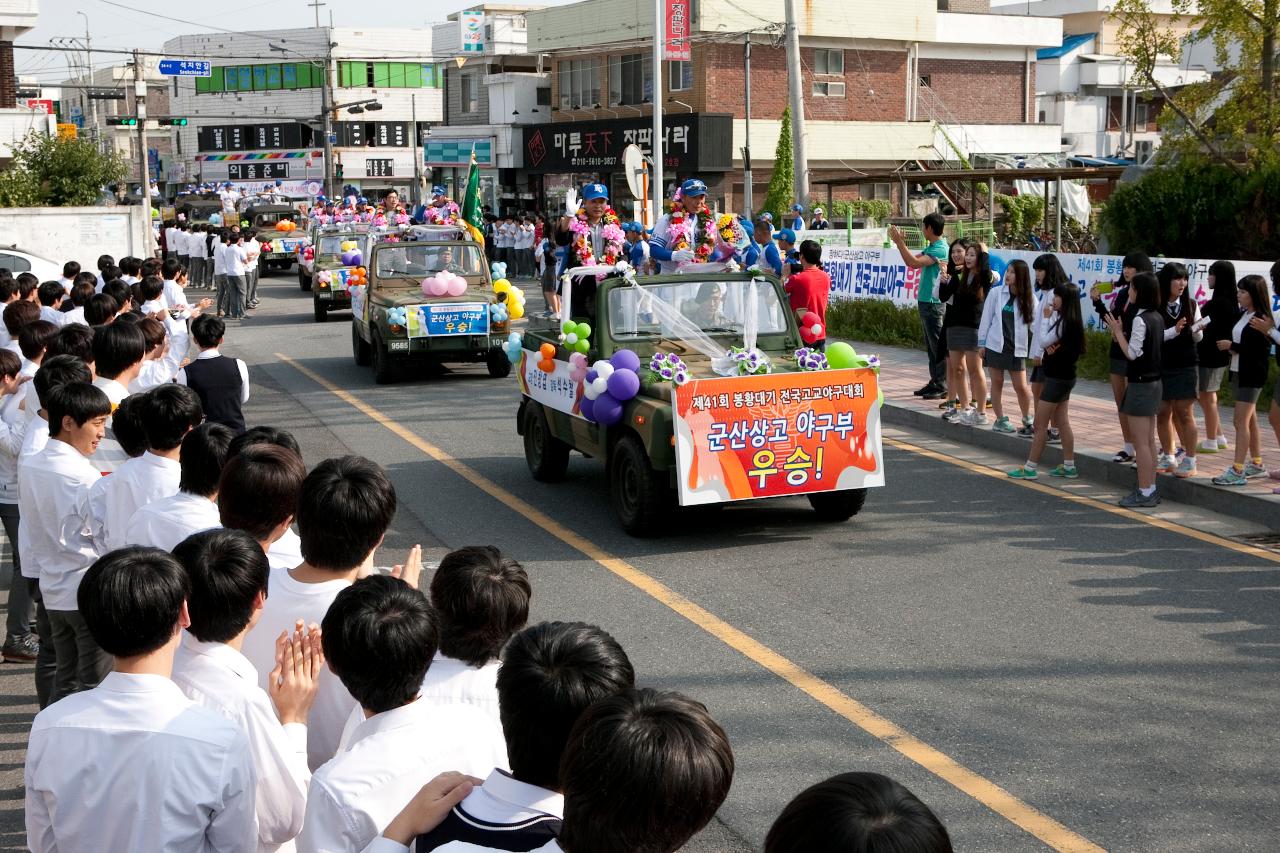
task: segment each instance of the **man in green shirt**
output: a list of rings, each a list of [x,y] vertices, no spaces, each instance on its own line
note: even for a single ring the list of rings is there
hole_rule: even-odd
[[[927,246],[917,255],[907,246],[902,232],[896,227],[891,227],[889,233],[907,267],[921,270],[917,300],[929,359],[930,381],[914,394],[925,399],[940,399],[945,395],[946,348],[941,336],[945,307],[937,298],[937,283],[940,271],[948,259],[948,245],[943,237],[945,218],[936,211],[925,216],[921,224]]]

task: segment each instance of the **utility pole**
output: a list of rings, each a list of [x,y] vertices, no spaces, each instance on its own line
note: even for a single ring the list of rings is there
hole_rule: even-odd
[[[318,30],[320,27],[320,8],[327,5],[327,4],[318,0],[314,0],[306,5],[315,8],[315,26]]]
[[[789,96],[793,129],[793,153],[794,183],[797,203],[806,204],[809,196],[809,176],[807,162],[803,91],[803,79],[801,73],[799,40],[795,6],[795,0],[785,0],[786,50],[789,86]],[[783,165],[775,163],[774,169]]]
[[[324,170],[324,190],[326,198],[331,199],[335,197],[333,189],[333,175],[334,171],[333,156],[332,77],[332,50],[333,46],[332,35],[332,25],[325,30],[326,51],[325,58],[324,78],[321,95],[322,94]],[[317,7],[317,17],[320,12]]]
[[[744,48],[745,116],[745,123],[744,144],[742,152],[744,166],[743,175],[744,180],[743,201],[743,206],[748,215],[754,219],[755,214],[753,199],[753,183],[750,148],[751,98],[751,33],[747,32]]]
[[[135,114],[137,118],[137,131],[138,161],[141,191],[141,202],[142,242],[139,248],[140,257],[152,257],[151,241],[152,237],[150,212],[151,208],[150,179],[146,129],[147,119],[146,96],[146,82],[143,75],[142,62],[139,52],[136,48],[133,52],[133,63],[135,90]]]
[[[654,22],[653,79],[652,166],[653,182],[652,190],[653,202],[653,217],[655,224],[663,214],[663,203],[665,196],[665,183],[663,171],[664,159],[662,62],[665,43],[665,21],[663,0],[654,0]]]
[[[417,207],[421,194],[421,171],[423,163],[422,146],[422,140],[418,128],[416,117],[416,94],[411,94],[411,123],[413,139],[414,179],[410,195],[411,209]]]
[[[87,78],[84,85],[91,87],[93,83],[93,73],[90,30],[88,15],[82,11],[77,13],[85,18],[86,35],[85,39],[86,57],[86,66]],[[96,101],[92,97],[92,92],[90,88],[84,94],[88,96],[89,118],[89,124],[96,136],[98,132],[96,120]]]

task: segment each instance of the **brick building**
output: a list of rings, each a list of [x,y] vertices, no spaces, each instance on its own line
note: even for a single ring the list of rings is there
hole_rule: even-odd
[[[908,161],[972,161],[1007,154],[1058,154],[1060,128],[1035,122],[1035,50],[1062,42],[1059,19],[990,14],[986,0],[866,0],[854,9],[839,0],[810,0],[799,23],[811,193],[818,200],[848,196],[895,197],[894,186],[829,187],[823,182],[847,178],[862,170],[894,168]],[[540,169],[526,153],[526,168],[544,175],[544,186],[557,188],[596,176],[612,184],[615,201],[630,200],[615,157],[586,156],[584,137],[595,128],[618,131],[610,136],[644,145],[652,101],[652,16],[647,8],[619,0],[587,0],[529,13],[529,50],[545,54],[551,77],[552,127],[526,131],[526,140],[551,151]],[[767,187],[782,114],[788,99],[786,55],[780,44],[781,3],[746,0],[736,4],[693,4],[691,62],[663,62],[664,114],[670,119],[723,116],[727,133],[717,131],[720,119],[710,122],[707,139],[696,139],[696,158],[687,150],[672,151],[673,139],[666,140],[667,179],[687,178],[698,165],[722,209],[736,209],[742,201],[743,152],[748,133],[744,57],[746,39],[751,38],[750,140],[754,198],[758,204]]]

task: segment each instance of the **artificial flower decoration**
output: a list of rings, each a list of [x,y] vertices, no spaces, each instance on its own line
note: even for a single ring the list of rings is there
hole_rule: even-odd
[[[799,369],[803,371],[818,371],[830,369],[825,354],[818,350],[805,347],[796,350],[794,354]]]
[[[732,347],[728,352],[729,358],[734,362],[738,375],[746,376],[770,374],[772,369],[768,356],[757,348],[747,350],[741,347]]]
[[[690,379],[687,366],[677,354],[658,352],[651,358],[648,368],[652,375],[650,380],[658,382],[670,382],[677,386],[686,384]]]

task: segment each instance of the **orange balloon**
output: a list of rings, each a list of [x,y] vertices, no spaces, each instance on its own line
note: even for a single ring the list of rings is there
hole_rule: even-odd
[[[547,373],[552,373],[555,369],[555,362],[551,359],[542,359],[538,365],[539,369]]]
[[[555,346],[549,343],[545,343],[540,346],[539,351],[544,360],[551,360],[555,357],[556,350]]]
[[[359,274],[363,279],[367,274],[367,269],[363,266],[358,266],[357,270]]]

